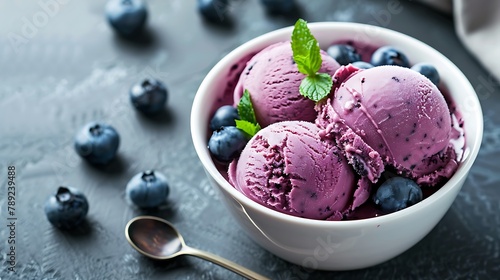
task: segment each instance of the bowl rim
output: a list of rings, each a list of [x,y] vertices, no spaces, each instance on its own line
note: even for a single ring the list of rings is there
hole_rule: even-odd
[[[206,130],[208,123],[200,127],[199,110],[206,105],[203,93],[216,77],[229,67],[240,59],[249,54],[249,50],[261,49],[273,43],[276,39],[292,32],[293,26],[284,27],[264,34],[247,41],[233,50],[221,59],[209,72],[204,78],[197,91],[193,101],[190,124],[192,139],[196,152],[205,170],[221,188],[228,193],[243,207],[281,221],[304,226],[327,228],[333,227],[370,226],[376,226],[392,220],[403,219],[414,212],[418,212],[429,205],[435,203],[455,188],[461,188],[460,180],[465,180],[478,154],[481,144],[483,133],[483,114],[478,97],[470,82],[459,68],[445,56],[422,41],[397,31],[382,27],[360,23],[342,22],[315,22],[307,24],[313,34],[320,31],[343,30],[350,30],[354,29],[358,32],[362,29],[369,29],[380,34],[385,38],[395,39],[401,41],[406,41],[440,57],[441,61],[448,72],[463,84],[462,92],[470,95],[470,101],[477,111],[476,133],[472,137],[472,141],[466,141],[466,147],[469,147],[468,152],[460,163],[457,171],[441,188],[429,197],[411,207],[392,213],[376,217],[356,220],[347,220],[337,221],[317,220],[289,215],[266,207],[250,199],[231,185],[220,173],[209,154],[206,143]]]

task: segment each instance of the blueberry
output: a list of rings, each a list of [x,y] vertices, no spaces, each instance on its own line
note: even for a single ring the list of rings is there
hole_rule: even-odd
[[[228,163],[238,156],[241,152],[245,146],[248,140],[244,132],[237,128],[233,126],[225,126],[215,130],[209,140],[208,144],[208,148],[211,153],[215,159],[222,163]]]
[[[373,197],[373,201],[383,210],[387,212],[394,212],[406,208],[419,202],[423,199],[423,195],[422,191],[418,185],[412,180],[406,178],[400,177],[394,177],[383,182],[377,190]]]
[[[85,125],[76,135],[74,146],[77,153],[88,161],[93,164],[108,164],[115,156],[119,146],[120,139],[116,130],[112,126],[105,124],[96,122],[92,122]]]
[[[234,107],[230,105],[224,105],[219,108],[214,114],[210,122],[210,127],[213,132],[223,126],[236,126],[235,120],[240,119],[237,108]]]
[[[440,81],[440,77],[438,72],[436,68],[431,64],[423,62],[424,63],[418,63],[411,67],[411,69],[416,71],[427,77],[430,81],[436,85],[438,85]]]
[[[206,19],[213,22],[223,22],[225,18],[225,13],[227,12],[228,8],[229,5],[228,0],[199,0],[197,1],[198,5],[198,10],[204,17]]]
[[[404,53],[397,49],[391,46],[383,46],[376,50],[372,55],[371,59],[371,63],[373,66],[390,65],[395,65],[405,67],[409,67],[409,63],[408,59]]]
[[[329,55],[333,58],[341,65],[346,65],[361,60],[361,56],[357,52],[355,48],[349,45],[341,44],[334,44],[336,45],[331,45],[327,50],[328,55]]]
[[[87,214],[89,207],[88,201],[83,193],[74,188],[61,186],[54,195],[50,196],[45,203],[44,210],[48,220],[52,224],[56,227],[67,230],[75,228],[83,222]]]
[[[261,3],[267,12],[277,14],[285,14],[293,10],[293,9],[295,5],[294,0],[260,0]]]
[[[144,1],[140,0],[111,0],[106,3],[105,12],[107,19],[110,24],[120,35],[127,36],[133,36],[137,34],[142,30],[147,18],[147,9]]]
[[[162,82],[155,79],[148,79],[150,78],[144,80],[140,83],[134,84],[129,91],[130,99],[134,107],[138,110],[144,113],[148,114],[152,114],[160,112],[165,106],[168,96],[167,90],[165,86]]]
[[[360,69],[369,69],[374,67],[373,65],[367,62],[361,61],[355,61],[357,62],[353,62],[352,65]]]
[[[149,170],[137,174],[129,181],[126,187],[126,198],[136,205],[141,208],[153,208],[159,206],[165,202],[169,194],[169,186],[166,177],[159,172]]]

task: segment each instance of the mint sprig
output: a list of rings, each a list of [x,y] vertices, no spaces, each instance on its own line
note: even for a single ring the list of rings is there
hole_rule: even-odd
[[[316,101],[316,102],[322,99],[327,96],[331,89],[332,85],[332,79],[330,75],[326,73],[318,73],[318,74],[307,76],[302,80],[299,89],[302,95],[304,95],[310,99]],[[308,94],[306,96],[303,92]]]
[[[305,20],[299,19],[295,24],[291,40],[291,46],[293,53],[293,58],[300,72],[307,75],[301,82],[299,89],[300,94],[316,102],[324,98],[330,93],[333,83],[331,76],[326,73],[318,73],[322,65],[322,61],[319,44],[310,31]]]
[[[251,100],[249,91],[245,89],[243,95],[238,104],[237,108],[240,119],[236,120],[236,127],[246,133],[249,138],[256,134],[261,128],[256,119],[255,114]]]

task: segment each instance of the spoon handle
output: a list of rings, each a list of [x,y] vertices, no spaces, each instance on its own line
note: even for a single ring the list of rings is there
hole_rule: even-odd
[[[209,261],[213,263],[228,269],[240,275],[249,279],[256,280],[269,280],[269,278],[265,277],[242,266],[217,255],[187,246],[185,246],[182,251],[183,255],[184,254],[195,256]]]

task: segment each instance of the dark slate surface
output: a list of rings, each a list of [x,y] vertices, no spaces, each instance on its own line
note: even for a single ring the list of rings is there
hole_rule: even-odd
[[[196,0],[149,1],[150,19],[146,40],[141,42],[124,41],[113,34],[103,17],[103,1],[42,0],[38,1],[0,1],[0,213],[0,279],[239,279],[235,275],[208,262],[189,257],[163,263],[150,261],[134,251],[124,239],[124,226],[130,218],[145,213],[128,205],[124,198],[125,183],[135,174],[145,169],[154,168],[166,174],[172,188],[169,206],[151,213],[168,219],[177,225],[190,245],[224,256],[274,279],[494,279],[500,274],[500,204],[498,159],[500,155],[500,86],[463,47],[454,33],[452,18],[410,1],[299,1],[301,12],[289,17],[267,15],[257,1],[235,1],[223,15],[232,18],[232,25],[223,27],[205,24],[196,11]],[[480,95],[485,117],[485,130],[482,150],[460,194],[450,210],[433,231],[414,247],[392,260],[372,268],[349,272],[306,271],[277,258],[249,240],[228,215],[206,179],[191,142],[189,127],[190,107],[197,88],[211,67],[232,49],[252,38],[272,30],[293,24],[299,15],[309,21],[349,21],[375,24],[403,32],[419,39],[441,51],[462,69]],[[103,120],[115,126],[122,136],[119,158],[106,168],[94,168],[78,158],[73,151],[72,138],[78,128],[91,120]],[[58,231],[48,223],[43,212],[43,202],[60,184],[80,188],[91,202],[87,225],[76,233]],[[129,85],[146,76],[161,78],[168,85],[170,96],[167,113],[152,120],[135,113],[129,104],[127,92]],[[14,165],[17,171],[16,240],[16,274],[8,273],[6,253],[10,232],[7,227],[7,165]],[[397,13],[390,9],[390,2],[401,6]]]

